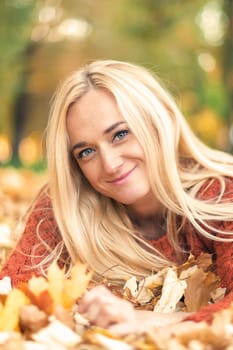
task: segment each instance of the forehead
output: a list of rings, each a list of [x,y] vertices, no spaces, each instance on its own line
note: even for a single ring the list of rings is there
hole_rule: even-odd
[[[124,119],[120,112],[114,96],[108,92],[102,89],[92,89],[85,94],[76,102],[71,106],[68,112],[67,117],[67,130],[71,141],[77,141],[77,139],[82,138],[92,137],[96,134],[103,133],[104,130],[108,128],[115,123],[119,121],[124,121]]]

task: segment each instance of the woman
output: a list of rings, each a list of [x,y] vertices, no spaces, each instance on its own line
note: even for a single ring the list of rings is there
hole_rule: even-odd
[[[145,69],[129,63],[108,60],[94,62],[78,70],[66,79],[55,95],[47,130],[47,151],[49,183],[42,191],[34,205],[22,237],[2,271],[1,276],[10,275],[14,285],[26,280],[33,274],[42,274],[52,260],[56,259],[60,265],[68,267],[78,260],[87,264],[90,270],[95,271],[95,279],[100,281],[104,279],[123,284],[127,278],[133,275],[142,278],[165,267],[183,263],[191,253],[197,257],[202,251],[212,254],[223,287],[227,288],[227,296],[220,302],[189,316],[185,314],[159,315],[150,312],[146,317],[153,323],[161,326],[182,320],[211,321],[214,311],[228,306],[233,298],[232,242],[233,238],[233,156],[211,149],[196,138],[173,100],[156,79]],[[79,309],[95,324],[105,327],[121,322],[131,324],[136,314],[131,305],[115,297],[103,288],[95,288],[84,297]]]

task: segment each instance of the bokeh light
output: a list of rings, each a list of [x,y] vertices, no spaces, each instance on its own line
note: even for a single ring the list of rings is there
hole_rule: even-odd
[[[221,44],[224,36],[225,31],[227,24],[227,18],[225,14],[223,12],[221,8],[220,3],[219,1],[208,1],[202,10],[197,17],[197,22],[202,32],[205,39],[210,45],[217,46]]]
[[[216,61],[214,57],[210,53],[204,52],[206,53],[200,53],[198,56],[198,62],[200,66],[204,71],[209,72],[213,71],[215,69],[216,65]]]
[[[36,134],[28,136],[22,139],[19,146],[19,157],[22,164],[26,166],[34,164],[39,162],[43,159],[43,155],[41,141],[40,136]]]
[[[4,163],[8,162],[11,158],[12,154],[12,151],[9,139],[6,135],[2,134],[0,134],[0,163]]]

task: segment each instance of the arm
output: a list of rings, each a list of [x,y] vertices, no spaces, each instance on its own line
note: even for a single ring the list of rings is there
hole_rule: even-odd
[[[130,302],[116,296],[105,287],[103,286],[97,286],[85,294],[83,298],[79,302],[78,311],[84,315],[89,320],[91,324],[104,328],[106,328],[113,333],[120,335],[131,333],[141,333],[155,327],[158,328],[171,327],[182,321],[187,314],[182,312],[170,313],[158,313],[150,311],[136,310]]]
[[[6,276],[11,277],[12,286],[17,286],[19,283],[28,281],[32,275],[42,275],[41,269],[37,265],[53,250],[61,240],[61,238],[54,218],[50,200],[48,195],[47,190],[43,189],[36,199],[26,223],[25,228],[23,233],[2,269],[0,273],[0,279]]]

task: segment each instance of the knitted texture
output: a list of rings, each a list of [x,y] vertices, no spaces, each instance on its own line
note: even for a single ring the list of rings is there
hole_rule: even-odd
[[[27,282],[33,275],[38,276],[42,274],[42,269],[37,265],[46,258],[57,246],[61,240],[61,236],[54,218],[53,212],[51,208],[51,203],[49,197],[43,193],[38,199],[28,219],[23,233],[15,248],[12,251],[6,263],[3,267],[0,273],[0,279],[7,275],[11,277],[12,286],[16,287],[22,282]]]

